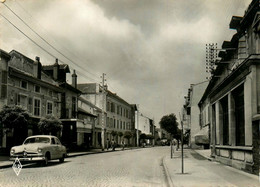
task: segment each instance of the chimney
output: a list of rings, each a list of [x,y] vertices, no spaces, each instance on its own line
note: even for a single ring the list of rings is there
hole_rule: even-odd
[[[75,88],[77,88],[77,77],[75,69],[74,70],[72,76],[72,86]]]
[[[53,76],[54,80],[58,80],[59,67],[58,60],[57,58],[56,61],[53,67]]]
[[[33,66],[33,76],[39,79],[41,79],[41,70],[42,66],[40,62],[40,57],[37,57],[36,55],[35,60]]]

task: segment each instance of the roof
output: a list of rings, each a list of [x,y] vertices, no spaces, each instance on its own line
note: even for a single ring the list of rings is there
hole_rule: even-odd
[[[88,94],[96,93],[97,85],[99,84],[95,83],[84,83],[80,84],[77,84],[77,88],[80,90],[81,90],[82,93],[90,93]]]
[[[5,50],[0,49],[0,56],[6,58],[8,60],[12,57],[7,53],[9,52],[3,51]]]
[[[116,94],[111,92],[112,91],[107,90],[107,95],[116,99],[121,102],[125,104],[130,105],[130,104]]]
[[[76,93],[81,94],[82,92],[78,89],[69,84],[65,82],[61,83],[60,82],[60,86],[64,88],[72,91]]]
[[[41,137],[45,137],[52,138],[53,137],[58,138],[56,136],[50,135],[35,135],[27,137],[28,138]]]
[[[59,68],[60,70],[64,70],[66,73],[70,73],[69,65],[67,64],[59,64]],[[48,71],[52,71],[54,66],[57,64],[52,64],[54,65],[46,65],[42,66],[43,70]]]
[[[49,82],[44,81],[41,79],[36,78],[32,75],[26,72],[20,70],[13,67],[9,67],[9,70],[10,76],[13,76],[24,79],[25,80],[33,82],[33,83],[41,85],[41,86],[50,87],[56,91],[59,92],[63,92],[63,90],[59,87],[53,84],[52,84]]]
[[[30,58],[15,50],[13,50],[9,53],[11,56],[15,56],[19,55],[26,59],[27,61],[33,64],[34,62],[35,61]]]

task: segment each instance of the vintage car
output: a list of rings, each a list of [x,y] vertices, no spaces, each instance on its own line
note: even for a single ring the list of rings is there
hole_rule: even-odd
[[[59,159],[60,162],[64,162],[64,160],[67,154],[66,151],[66,147],[62,145],[60,141],[57,137],[48,135],[34,135],[36,136],[31,136],[26,138],[23,144],[19,146],[15,146],[11,148],[10,153],[10,160],[14,160],[19,157],[20,162],[36,162],[40,161],[42,164],[47,165],[49,160]]]

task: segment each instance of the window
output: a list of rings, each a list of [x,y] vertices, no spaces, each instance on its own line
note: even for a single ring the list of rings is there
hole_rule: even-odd
[[[120,108],[121,107],[117,106],[117,114],[120,114]]]
[[[34,91],[38,93],[40,93],[40,86],[36,85],[34,87]]]
[[[34,99],[34,115],[36,116],[40,116],[40,99]]]
[[[114,128],[116,128],[116,120],[114,118]]]
[[[51,144],[55,144],[55,139],[53,138],[51,138]]]
[[[236,89],[232,92],[234,98],[235,104],[235,112],[236,130],[236,145],[239,146],[244,146],[245,144],[245,123],[244,106],[244,89],[243,84]]]
[[[223,135],[223,145],[229,145],[229,125],[228,108],[228,96],[225,96],[222,100],[221,98],[220,104],[221,102],[222,112],[221,110],[222,115]]]
[[[28,85],[29,84],[25,81],[21,81],[21,88],[27,89]]]
[[[47,102],[47,114],[53,114],[53,103],[51,102]]]
[[[30,97],[28,100],[28,112],[31,113],[32,113],[32,104],[33,106],[32,102],[32,98]]]
[[[120,121],[120,129],[122,129],[122,121]]]
[[[107,102],[107,111],[110,111],[110,102]]]

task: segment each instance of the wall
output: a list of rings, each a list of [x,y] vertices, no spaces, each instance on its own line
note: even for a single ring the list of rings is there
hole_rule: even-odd
[[[191,107],[190,124],[190,130],[191,128],[190,135],[190,144],[191,148],[198,148],[201,146],[197,146],[195,143],[195,136],[200,130],[200,110],[198,104],[205,90],[207,85],[208,85],[208,81],[197,84],[195,84],[190,87],[192,87],[190,103]]]

